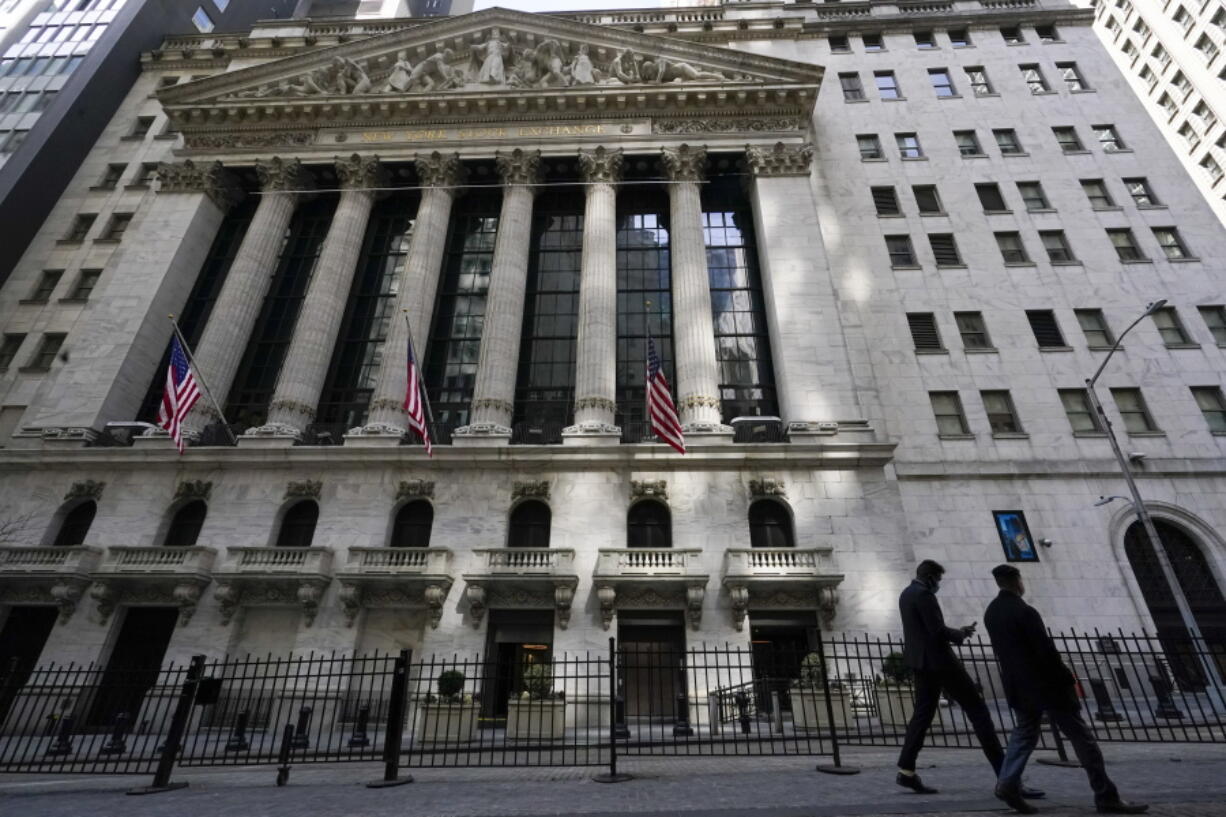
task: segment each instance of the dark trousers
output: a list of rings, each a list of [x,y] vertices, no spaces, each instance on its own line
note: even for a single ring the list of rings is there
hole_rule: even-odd
[[[1055,726],[1070,742],[1078,759],[1086,772],[1097,803],[1110,802],[1119,798],[1117,789],[1106,773],[1103,756],[1092,732],[1083,719],[1079,709],[1048,709],[1047,713]],[[1027,712],[1015,710],[1016,725],[1010,733],[1006,758],[1001,768],[998,781],[1001,789],[1015,791],[1019,789],[1026,764],[1040,737],[1042,711]]]
[[[965,670],[960,666],[954,669],[939,671],[915,670],[915,710],[907,728],[905,739],[898,763],[900,769],[913,771],[927,732],[935,715],[942,690],[947,696],[961,707],[973,726],[982,750],[995,771],[998,775],[1005,755],[988,709]]]

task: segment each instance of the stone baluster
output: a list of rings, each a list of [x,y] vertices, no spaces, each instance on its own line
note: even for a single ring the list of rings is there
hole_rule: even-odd
[[[380,186],[383,174],[377,157],[354,156],[336,161],[337,178],[342,191],[305,296],[302,309],[294,328],[292,339],[279,375],[266,424],[246,431],[246,435],[290,440],[299,439],[307,424],[313,421],[346,307],[376,193],[372,189]]]
[[[201,374],[214,397],[224,405],[270,284],[282,249],[286,232],[302,191],[309,188],[310,182],[299,160],[274,159],[256,164],[262,195],[253,218],[232,264],[194,355]],[[210,401],[201,398],[183,424],[185,435],[197,435],[206,424],[218,419]]]
[[[452,207],[463,177],[463,167],[457,154],[446,155],[436,152],[429,155],[416,157],[416,171],[423,189],[413,228],[395,308],[382,349],[382,359],[372,396],[367,424],[350,430],[348,444],[397,444],[408,428],[403,406],[406,391],[408,331],[403,316],[407,314],[412,330],[412,340],[418,363],[422,365],[447,237]]]
[[[567,442],[575,442],[586,436],[617,435],[621,432],[615,425],[617,282],[616,257],[616,184],[620,179],[623,163],[623,152],[599,147],[592,151],[580,151],[579,161],[586,184],[579,303],[575,400],[575,424],[564,431]]]
[[[663,164],[669,178],[670,218],[669,242],[672,272],[673,338],[677,385],[677,402],[681,421],[686,434],[730,432],[731,428],[722,425],[718,387],[719,378],[699,184],[703,180],[706,148],[683,146],[663,150]]]
[[[533,202],[541,172],[540,151],[527,152],[517,149],[509,153],[497,153],[496,164],[504,184],[503,197],[492,265],[469,425],[456,430],[456,441],[476,436],[488,439],[509,438],[517,371],[529,256]]]

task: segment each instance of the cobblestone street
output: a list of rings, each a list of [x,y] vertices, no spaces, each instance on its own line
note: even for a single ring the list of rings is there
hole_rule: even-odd
[[[812,760],[799,758],[673,758],[628,760],[620,767],[636,776],[632,782],[605,786],[590,780],[601,769],[413,769],[413,785],[369,790],[360,784],[378,777],[381,769],[372,764],[294,767],[287,787],[274,786],[275,768],[178,770],[173,779],[191,783],[187,789],[140,798],[123,796],[125,789],[150,782],[148,777],[60,777],[25,775],[0,778],[0,817],[81,817],[85,815],[157,817],[173,812],[197,815],[236,814],[242,817],[384,817],[528,817],[580,814],[590,817],[736,817],[823,817],[898,814],[1003,814],[1007,810],[990,796],[991,781],[978,751],[928,750],[921,756],[922,776],[941,793],[927,798],[909,794],[893,784],[894,750],[851,749],[844,760],[863,769],[860,775],[842,777],[814,773]],[[1105,746],[1110,772],[1127,798],[1149,802],[1156,817],[1218,817],[1226,814],[1226,754],[1219,745],[1166,745]],[[1083,772],[1032,763],[1028,782],[1049,792],[1045,801],[1037,802],[1045,815],[1093,814],[1091,797]]]

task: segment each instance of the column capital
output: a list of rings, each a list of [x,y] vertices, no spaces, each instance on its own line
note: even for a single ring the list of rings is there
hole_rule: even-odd
[[[220,162],[198,165],[190,160],[172,163],[164,162],[159,164],[157,175],[160,183],[158,193],[205,193],[224,211],[238,203],[244,195],[234,176],[225,170]]]
[[[754,175],[758,177],[789,176],[804,176],[809,174],[810,165],[814,150],[811,144],[789,145],[780,142],[771,147],[760,145],[746,145],[747,160]]]
[[[446,154],[435,151],[429,154],[416,154],[415,159],[415,165],[417,173],[422,185],[429,187],[455,187],[464,179],[465,171],[457,153]]]
[[[610,150],[602,146],[590,151],[580,151],[578,158],[584,181],[591,183],[617,183],[621,178],[624,161],[624,155],[622,149]]]
[[[301,161],[297,159],[284,160],[279,157],[274,157],[267,161],[257,161],[255,167],[259,179],[261,190],[267,192],[292,192],[310,189],[313,185],[307,173],[302,166]]]
[[[673,181],[698,182],[703,181],[707,151],[705,146],[691,147],[686,143],[677,148],[665,148],[662,153],[662,161],[669,179]]]
[[[380,186],[386,176],[378,156],[363,156],[355,153],[349,157],[335,157],[335,167],[340,187],[345,190],[367,190],[371,188]]]
[[[541,151],[527,151],[517,148],[509,152],[497,152],[495,158],[497,169],[505,185],[532,185],[540,182],[542,177]]]

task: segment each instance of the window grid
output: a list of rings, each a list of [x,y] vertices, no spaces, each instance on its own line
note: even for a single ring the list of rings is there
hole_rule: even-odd
[[[885,240],[892,268],[917,266],[910,235],[886,235]]]
[[[1165,345],[1169,346],[1184,346],[1190,344],[1190,339],[1174,307],[1167,306],[1159,309],[1152,314],[1152,318]]]
[[[1101,309],[1075,309],[1074,313],[1083,332],[1088,345],[1092,349],[1100,349],[1113,347],[1115,339]]]
[[[1136,243],[1135,238],[1130,228],[1115,228],[1107,230],[1108,236],[1117,253],[1117,257],[1122,261],[1139,261],[1147,259]]]
[[[1082,388],[1060,389],[1058,393],[1065,412],[1074,433],[1099,433],[1103,431],[1100,420],[1092,407],[1086,390]]]
[[[66,333],[44,333],[39,347],[26,368],[28,371],[39,372],[49,371],[66,338]]]
[[[938,267],[946,267],[961,266],[962,262],[955,238],[952,234],[929,234],[928,239]]]
[[[895,188],[891,186],[877,186],[870,188],[870,191],[877,216],[892,216],[902,214]]]
[[[875,134],[858,134],[856,138],[861,160],[870,160],[883,159],[884,155],[879,137]]]
[[[982,66],[967,66],[965,70],[972,92],[973,96],[990,96],[994,94],[993,88],[990,82],[986,69]]]
[[[1063,152],[1068,153],[1084,151],[1084,147],[1074,127],[1053,127],[1052,130],[1058,144]]]
[[[39,303],[46,303],[61,279],[64,270],[43,270],[35,287],[27,300],[28,302]]]
[[[1039,231],[1040,239],[1047,253],[1049,261],[1053,263],[1069,263],[1077,261],[1063,230],[1051,230],[1049,231]]]
[[[1158,243],[1168,260],[1186,260],[1192,257],[1187,247],[1184,243],[1177,229],[1173,227],[1153,227],[1152,231]]]
[[[940,336],[934,313],[907,313],[906,317],[913,342],[916,350],[945,351]]]
[[[979,142],[976,132],[973,130],[960,130],[953,133],[960,155],[964,157],[985,155]]]
[[[11,365],[26,337],[25,333],[4,333],[2,342],[0,342],[0,370],[5,370]]]
[[[935,391],[929,393],[939,436],[966,436],[970,433],[959,394],[955,391]]]
[[[1131,434],[1138,433],[1147,433],[1159,431],[1149,411],[1140,389],[1134,388],[1114,388],[1110,390],[1127,432]]]
[[[887,99],[899,99],[903,98],[902,93],[895,74],[893,71],[876,71],[874,74],[874,81],[880,98],[884,100]]]
[[[73,288],[69,297],[70,300],[81,301],[88,300],[93,291],[96,287],[102,273],[102,269],[82,269]]]
[[[996,232],[995,237],[1003,259],[1006,264],[1030,264],[1030,259],[1018,232]]]
[[[1014,129],[994,129],[993,134],[1002,155],[1017,155],[1025,153]]]
[[[1197,307],[1205,323],[1218,345],[1226,346],[1226,306],[1220,305],[1206,305]]]
[[[1036,181],[1017,182],[1017,188],[1027,211],[1043,211],[1052,209],[1040,182]]]
[[[923,157],[922,147],[916,133],[895,133],[896,143],[900,152],[901,157],[905,159],[917,159]]]
[[[1068,91],[1073,92],[1077,92],[1084,91],[1089,89],[1075,62],[1057,62],[1056,67]]]
[[[1109,209],[1115,207],[1115,203],[1111,196],[1109,191],[1102,179],[1082,179],[1080,183],[1093,209]]]
[[[1126,147],[1117,130],[1114,125],[1093,125],[1091,126],[1100,145],[1104,151],[1109,153],[1125,151]]]
[[[957,92],[953,82],[952,77],[948,69],[942,68],[936,69],[929,69],[928,74],[935,93],[938,98],[957,96]]]
[[[993,349],[982,313],[977,311],[969,312],[955,312],[954,316],[962,341],[964,349]]]
[[[1066,348],[1066,344],[1053,311],[1049,310],[1026,310],[1026,316],[1030,324],[1038,346],[1042,348]]]
[[[1226,434],[1226,398],[1219,386],[1203,386],[1190,388],[1198,407],[1202,413],[1209,428],[1214,433]]]
[[[1022,427],[1018,418],[1010,393],[1006,390],[986,390],[980,392],[989,423],[990,430],[994,434],[1013,434],[1022,433]]]
[[[1032,94],[1043,94],[1051,90],[1038,64],[1025,64],[1018,66],[1024,81]]]

